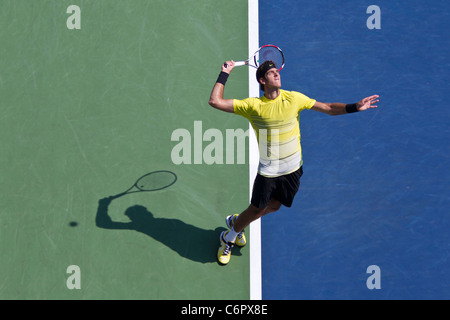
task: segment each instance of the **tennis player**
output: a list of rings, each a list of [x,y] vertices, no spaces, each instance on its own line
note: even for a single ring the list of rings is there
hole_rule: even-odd
[[[248,98],[243,100],[231,99],[224,99],[224,88],[230,73],[235,66],[234,61],[227,61],[223,66],[211,93],[209,104],[213,107],[222,111],[236,114],[247,118],[255,131],[259,146],[260,155],[257,175],[254,182],[250,204],[242,213],[226,216],[226,223],[229,229],[220,234],[220,245],[217,256],[219,262],[224,265],[229,263],[233,245],[242,246],[246,244],[244,229],[252,222],[269,213],[275,212],[282,206],[291,207],[295,195],[298,191],[302,174],[302,154],[300,140],[299,113],[306,109],[310,109],[331,115],[340,115],[364,111],[376,107],[379,95],[369,96],[356,103],[351,104],[337,103],[323,103],[310,98],[299,92],[282,90],[280,74],[275,64],[271,61],[266,61],[257,69],[256,76],[264,95],[259,98]]]

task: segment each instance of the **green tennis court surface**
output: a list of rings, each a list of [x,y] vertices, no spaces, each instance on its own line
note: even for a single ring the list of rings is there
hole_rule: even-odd
[[[109,0],[83,1],[40,0],[36,1],[1,1],[0,56],[0,132],[2,144],[0,159],[1,190],[0,195],[0,299],[249,299],[249,248],[235,249],[232,265],[221,267],[216,262],[219,233],[225,227],[224,216],[239,211],[248,204],[248,164],[173,164],[170,153],[177,143],[170,139],[176,129],[183,128],[194,134],[194,121],[201,121],[203,131],[213,127],[224,133],[226,129],[249,128],[245,119],[213,110],[208,105],[208,98],[222,62],[229,58],[241,59],[247,57],[247,3],[239,0],[220,2],[205,0],[197,1]],[[167,170],[176,174],[178,182],[164,190],[126,195],[109,203],[100,200],[126,190],[142,175],[156,170]],[[234,72],[225,96],[240,98],[247,97],[247,69]],[[74,23],[74,11],[66,11],[73,3],[81,9],[78,29],[69,29],[67,22]],[[78,266],[79,273],[72,271],[69,266]],[[69,289],[71,285],[80,285],[80,289]]]

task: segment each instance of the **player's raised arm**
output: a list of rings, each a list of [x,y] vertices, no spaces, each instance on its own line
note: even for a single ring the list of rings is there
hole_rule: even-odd
[[[234,113],[233,103],[233,99],[223,99],[224,91],[224,87],[230,73],[233,69],[235,65],[235,61],[227,61],[222,65],[222,69],[216,82],[212,90],[209,101],[209,104],[213,107],[220,110],[231,113]]]

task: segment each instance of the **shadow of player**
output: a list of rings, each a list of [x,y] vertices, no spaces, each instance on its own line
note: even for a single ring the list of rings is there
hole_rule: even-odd
[[[198,262],[204,263],[217,262],[216,256],[219,245],[219,235],[225,228],[221,227],[211,230],[203,229],[186,223],[178,219],[160,218],[155,218],[153,214],[145,207],[140,205],[134,205],[125,210],[125,215],[131,220],[128,222],[117,222],[112,220],[108,213],[108,208],[114,197],[109,197],[100,199],[96,216],[96,225],[101,228],[107,229],[124,230],[134,230],[145,234],[162,243],[183,257]],[[242,255],[238,252],[233,252],[233,255]]]

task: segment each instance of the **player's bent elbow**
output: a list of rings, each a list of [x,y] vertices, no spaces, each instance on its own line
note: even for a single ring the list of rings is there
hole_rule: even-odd
[[[209,105],[215,108],[216,109],[227,112],[234,112],[233,108],[228,106],[228,104],[222,100],[218,99],[213,99],[213,98],[209,100]]]
[[[215,108],[217,108],[217,99],[211,98],[209,100],[209,105]]]
[[[220,99],[216,97],[210,97],[209,101],[209,105],[217,109],[221,109],[222,102],[221,99]]]

